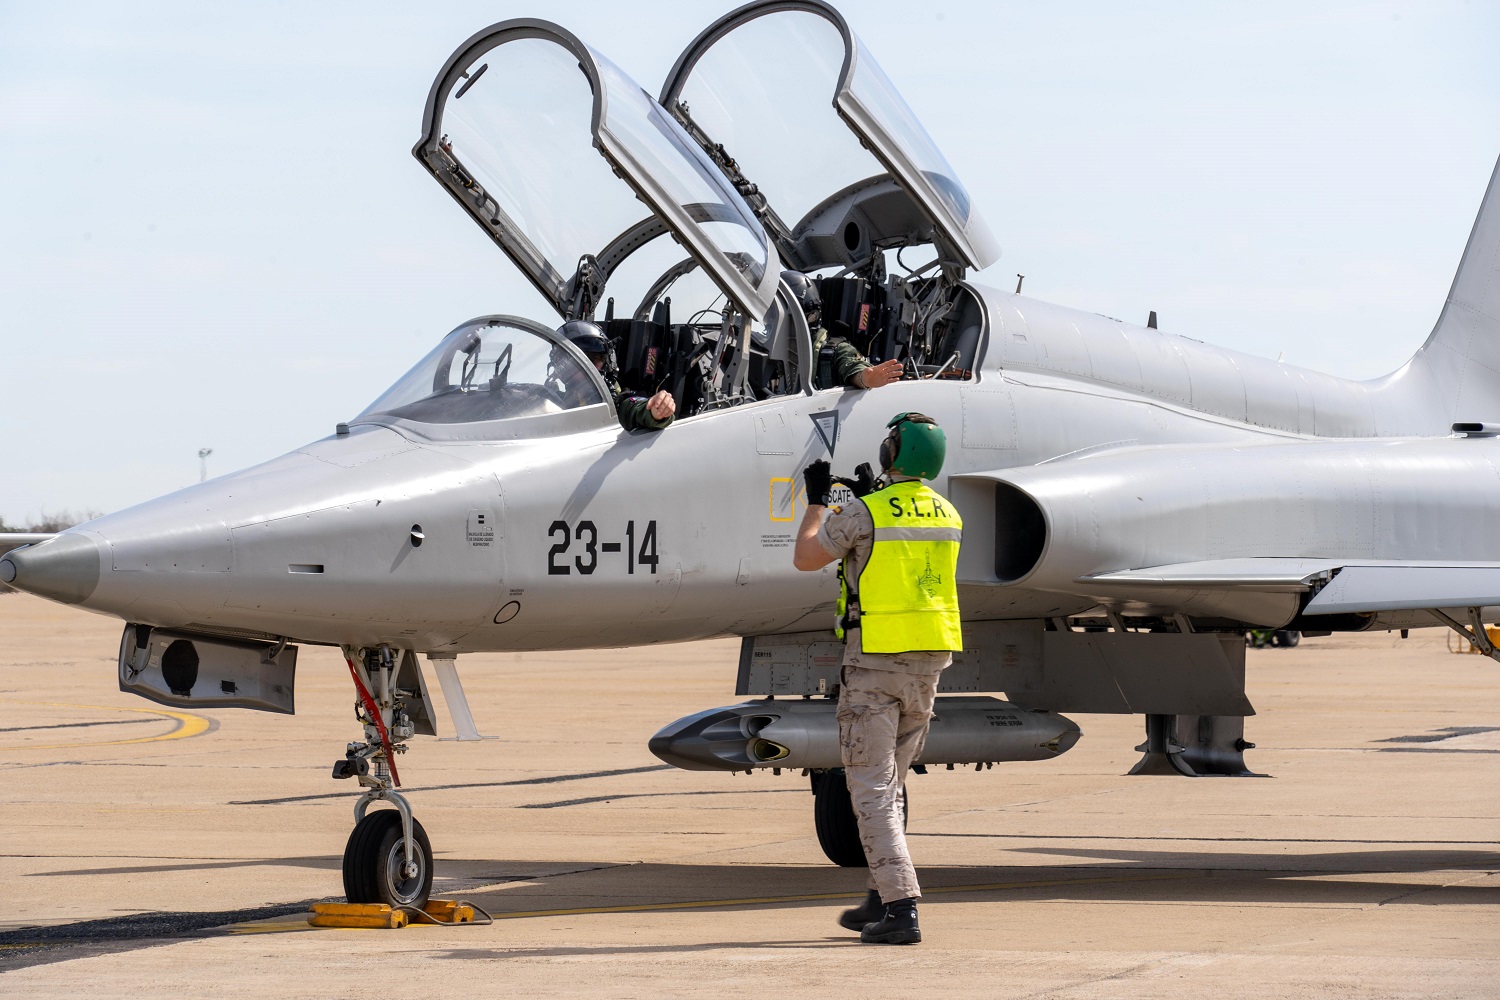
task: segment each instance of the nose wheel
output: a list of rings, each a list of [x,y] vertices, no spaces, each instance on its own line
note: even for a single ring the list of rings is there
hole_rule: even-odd
[[[343,880],[346,899],[351,903],[382,903],[393,906],[425,907],[430,895],[433,878],[433,855],[428,838],[421,824],[412,817],[410,838],[403,830],[403,814],[394,810],[378,810],[367,814],[358,821],[348,840],[343,857]]]

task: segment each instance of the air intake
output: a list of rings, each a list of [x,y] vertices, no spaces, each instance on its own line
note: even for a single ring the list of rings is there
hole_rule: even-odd
[[[995,482],[995,574],[1002,584],[1017,583],[1029,575],[1039,562],[1046,547],[1047,537],[1046,521],[1040,506],[1027,493],[1007,483]]]

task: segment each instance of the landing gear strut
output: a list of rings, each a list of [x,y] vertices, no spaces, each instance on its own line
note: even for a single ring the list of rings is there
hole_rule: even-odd
[[[359,696],[355,716],[363,724],[365,740],[347,744],[345,757],[335,763],[332,776],[338,780],[353,777],[366,789],[354,805],[355,823],[343,855],[343,883],[349,903],[375,903],[421,908],[427,903],[433,880],[433,855],[428,838],[405,797],[395,790],[401,784],[393,757],[406,751],[405,741],[416,732],[407,711],[407,699],[419,697],[418,692],[403,690],[396,685],[397,659],[388,645],[372,650],[345,648],[344,653]],[[384,800],[396,808],[369,812],[371,803]]]

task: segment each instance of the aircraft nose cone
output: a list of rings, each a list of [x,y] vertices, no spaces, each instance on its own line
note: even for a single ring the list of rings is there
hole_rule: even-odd
[[[101,561],[99,547],[92,537],[82,534],[65,532],[51,539],[10,552],[0,559],[0,581],[20,590],[68,604],[82,603],[92,595],[99,582]]]

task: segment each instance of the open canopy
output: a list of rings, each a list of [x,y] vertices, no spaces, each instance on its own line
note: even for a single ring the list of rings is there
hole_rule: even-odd
[[[623,71],[561,27],[542,20],[518,19],[495,24],[471,37],[449,59],[433,84],[424,113],[423,135],[412,152],[566,318],[591,315],[607,275],[595,258],[640,221],[642,201],[742,312],[761,321],[774,295],[779,268],[770,238],[752,210],[680,124]]]
[[[999,247],[954,171],[877,62],[849,28],[840,13],[822,0],[761,0],[733,11],[711,25],[683,52],[662,88],[660,103],[699,129],[711,145],[721,143],[782,218],[772,221],[790,231],[816,204],[869,177],[869,163],[862,144],[910,197],[949,248],[968,266],[981,270],[999,257]],[[829,101],[845,129],[818,111],[823,100]]]

